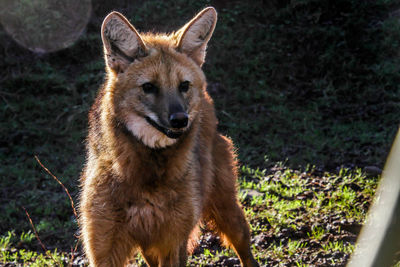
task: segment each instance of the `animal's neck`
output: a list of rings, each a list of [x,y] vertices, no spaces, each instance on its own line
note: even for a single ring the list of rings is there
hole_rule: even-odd
[[[183,176],[186,172],[191,160],[194,149],[192,139],[196,138],[198,127],[193,127],[183,134],[176,143],[168,147],[155,149],[147,146],[130,132],[123,123],[114,120],[114,132],[113,136],[115,139],[113,148],[115,161],[113,167],[121,178],[126,181],[131,181],[131,182],[151,185],[160,181],[164,181],[168,179],[174,179],[179,176]],[[172,175],[171,170],[174,170]]]

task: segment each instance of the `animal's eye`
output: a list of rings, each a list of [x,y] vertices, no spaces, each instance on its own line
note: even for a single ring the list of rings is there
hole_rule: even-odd
[[[190,82],[188,81],[183,81],[185,82],[181,82],[178,89],[179,89],[180,92],[186,92],[188,91],[190,86]]]
[[[158,87],[153,84],[148,82],[149,83],[144,83],[142,86],[142,88],[144,92],[144,93],[149,94],[156,94],[158,91]]]

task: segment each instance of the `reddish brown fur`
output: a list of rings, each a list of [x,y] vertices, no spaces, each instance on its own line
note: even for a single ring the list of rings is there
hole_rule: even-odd
[[[129,65],[124,62],[115,67],[114,63],[108,62],[108,76],[106,84],[101,90],[89,114],[88,156],[82,179],[82,189],[80,211],[80,219],[85,250],[92,266],[123,266],[130,257],[140,251],[150,266],[186,266],[187,248],[191,234],[201,220],[212,221],[218,232],[224,235],[227,243],[233,247],[240,257],[243,266],[258,266],[251,254],[249,230],[244,215],[236,198],[236,161],[231,140],[216,132],[217,121],[212,100],[206,91],[206,82],[200,67],[199,56],[195,58],[179,51],[178,42],[183,32],[178,32],[169,36],[148,34],[141,36],[148,55]],[[176,87],[181,75],[189,73],[193,77],[191,91],[183,98],[188,107],[190,124],[183,135],[173,144],[158,148],[149,147],[133,134],[126,126],[127,117],[132,113],[140,116],[145,110],[136,110],[141,104],[139,100],[148,99],[137,88],[132,94],[132,88],[140,87],[137,76],[140,72],[145,72],[158,82],[163,90]]]

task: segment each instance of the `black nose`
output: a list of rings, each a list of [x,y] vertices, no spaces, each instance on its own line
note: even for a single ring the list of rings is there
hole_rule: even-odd
[[[184,112],[178,112],[170,115],[169,119],[170,125],[174,128],[183,128],[187,126],[188,122],[188,114]]]

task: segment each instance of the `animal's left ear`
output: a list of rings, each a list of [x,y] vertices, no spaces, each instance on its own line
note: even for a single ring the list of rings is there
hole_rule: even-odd
[[[217,14],[216,10],[212,7],[208,7],[203,10],[177,32],[178,38],[178,45],[177,49],[182,52],[186,54],[190,57],[200,66],[204,63],[207,44],[211,37],[216,25],[217,19]]]
[[[111,13],[104,19],[101,30],[101,34],[103,42],[106,62],[109,68],[116,73],[123,73],[128,66],[136,59],[146,55],[146,46],[141,37],[137,31],[122,14],[115,11]]]

